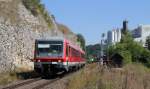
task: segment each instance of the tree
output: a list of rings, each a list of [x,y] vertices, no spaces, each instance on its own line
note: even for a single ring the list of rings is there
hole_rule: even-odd
[[[83,50],[85,50],[85,40],[83,36],[84,35],[78,34],[77,35],[77,40]]]
[[[116,43],[118,44],[112,46],[108,49],[109,53],[109,57],[110,56],[114,54],[114,52],[119,54],[123,56],[124,58],[123,60],[124,64],[132,62],[139,62],[144,64],[148,66],[150,66],[150,51],[149,51],[141,46],[140,44],[134,41],[130,33],[128,32],[125,34],[123,34],[122,38],[120,43]]]
[[[101,48],[100,44],[96,44],[94,45],[90,45],[86,46],[86,50],[87,56],[90,56],[88,57],[93,56],[94,56],[94,55],[98,57],[100,54],[100,46]]]
[[[150,49],[150,36],[149,36],[146,38],[146,43],[145,45],[149,51]]]

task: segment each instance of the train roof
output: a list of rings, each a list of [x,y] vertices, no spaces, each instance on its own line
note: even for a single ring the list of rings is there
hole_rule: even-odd
[[[36,39],[36,41],[61,41],[66,42],[72,47],[76,49],[85,54],[85,52],[79,47],[80,46],[76,44],[67,39],[63,37],[50,37],[52,38],[40,39]]]
[[[72,47],[76,49],[85,54],[85,53],[81,48],[79,45],[75,44],[70,41],[66,39],[64,40]]]
[[[50,37],[50,38],[38,39],[35,40],[37,41],[64,41],[64,38],[62,37]]]

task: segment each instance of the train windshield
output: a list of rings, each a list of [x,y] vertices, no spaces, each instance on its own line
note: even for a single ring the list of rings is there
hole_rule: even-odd
[[[37,45],[37,57],[62,57],[63,55],[63,42],[57,42],[59,41],[55,42],[57,41],[51,41],[49,42],[39,42]]]

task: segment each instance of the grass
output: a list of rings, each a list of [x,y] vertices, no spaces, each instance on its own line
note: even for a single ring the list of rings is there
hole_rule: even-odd
[[[18,80],[18,78],[15,72],[4,72],[6,73],[1,73],[0,76],[0,85],[5,85],[14,81]]]
[[[39,74],[38,74],[34,71],[29,70],[25,68],[19,68],[14,71],[8,72],[0,73],[0,85],[5,85],[18,80],[22,80],[27,79],[39,77]]]
[[[67,89],[150,89],[150,69],[147,68],[140,64],[131,64],[127,65],[122,68],[114,68],[108,69],[110,68],[104,68],[103,66],[99,66],[96,64],[90,64],[92,65],[87,65],[86,67],[76,74],[71,78],[67,87]]]

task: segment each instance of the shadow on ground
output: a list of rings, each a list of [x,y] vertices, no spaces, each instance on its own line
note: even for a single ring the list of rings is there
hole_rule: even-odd
[[[41,77],[42,76],[34,71],[30,71],[28,72],[21,72],[16,74],[18,78],[24,79],[28,79]]]

